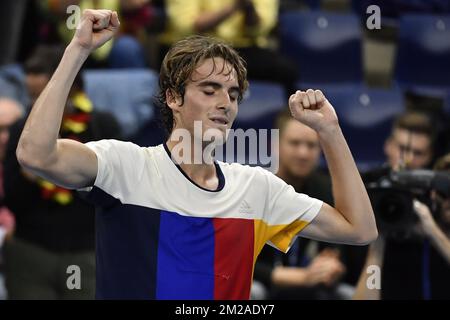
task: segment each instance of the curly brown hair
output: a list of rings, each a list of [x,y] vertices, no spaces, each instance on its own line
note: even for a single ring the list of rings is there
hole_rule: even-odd
[[[202,61],[211,58],[222,58],[233,67],[236,72],[237,76],[239,90],[238,103],[240,103],[244,94],[248,87],[246,63],[231,46],[214,38],[203,36],[191,36],[175,43],[167,53],[161,65],[159,84],[160,88],[158,98],[160,105],[160,111],[163,124],[169,135],[174,127],[174,120],[172,110],[167,106],[166,93],[168,89],[175,95],[181,97],[183,105],[186,85],[191,78],[192,74]],[[215,72],[215,63],[211,73]],[[220,73],[224,72],[225,64]],[[224,75],[229,75],[232,71]]]

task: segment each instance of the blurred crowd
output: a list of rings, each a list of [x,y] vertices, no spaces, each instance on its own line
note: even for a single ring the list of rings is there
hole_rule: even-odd
[[[287,98],[298,89],[321,89],[336,109],[343,130],[366,184],[386,189],[382,195],[394,195],[389,176],[392,172],[420,170],[450,174],[450,0],[105,0],[7,0],[0,3],[0,264],[0,299],[93,299],[95,290],[95,210],[78,192],[59,187],[26,171],[17,162],[15,151],[25,120],[36,100],[51,78],[75,30],[70,24],[77,14],[76,9],[103,8],[118,11],[121,22],[119,34],[91,55],[72,86],[66,106],[60,137],[84,142],[103,139],[125,139],[143,146],[151,146],[163,142],[165,134],[159,123],[158,105],[154,96],[157,90],[159,67],[168,49],[174,42],[193,34],[205,34],[219,38],[233,45],[246,61],[250,88],[243,101],[234,127],[280,129],[277,156],[279,160],[278,176],[293,186],[295,190],[333,204],[332,185],[325,166],[316,132],[292,119],[287,109]],[[396,212],[383,203],[375,209],[379,225],[389,225],[381,230],[379,240],[367,247],[326,244],[300,237],[285,255],[266,245],[259,257],[254,272],[252,299],[450,299],[450,177],[447,188],[422,187],[419,194],[412,185],[406,185],[404,200],[412,202],[407,218],[385,218],[384,210],[395,217]],[[75,264],[82,269],[82,289],[70,290],[67,286],[67,268]],[[375,12],[366,10],[373,3],[380,8],[380,28],[369,28],[368,18]],[[379,287],[367,269],[374,265],[380,268]],[[374,288],[367,285],[374,280]]]

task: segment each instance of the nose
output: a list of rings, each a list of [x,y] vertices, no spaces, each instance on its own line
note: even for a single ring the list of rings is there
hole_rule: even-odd
[[[226,111],[230,109],[232,103],[229,95],[228,92],[224,91],[221,91],[220,98],[217,105],[217,108]]]
[[[308,148],[307,147],[304,143],[300,143],[297,147],[297,156],[302,157],[302,158],[306,156],[307,156],[308,152]]]

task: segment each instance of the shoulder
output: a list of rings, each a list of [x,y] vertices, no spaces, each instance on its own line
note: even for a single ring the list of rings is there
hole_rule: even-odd
[[[131,166],[135,166],[148,160],[156,160],[161,157],[163,151],[161,145],[153,147],[143,147],[131,142],[112,139],[102,139],[104,140],[93,141],[85,143],[86,146],[96,153],[97,157],[103,160],[115,161],[122,165],[128,162]]]
[[[120,152],[124,152],[129,151],[134,152],[141,151],[142,147],[139,146],[133,143],[128,141],[124,141],[113,139],[101,139],[103,140],[93,141],[88,142],[84,145],[95,151],[101,151]],[[127,154],[122,154],[125,155]]]

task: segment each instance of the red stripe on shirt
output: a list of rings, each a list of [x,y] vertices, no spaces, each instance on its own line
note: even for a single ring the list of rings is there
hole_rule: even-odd
[[[253,220],[241,219],[233,219],[215,218],[213,222],[215,233],[215,245],[214,268],[215,275],[214,292],[214,299],[249,299],[252,276],[254,249],[254,224]]]

